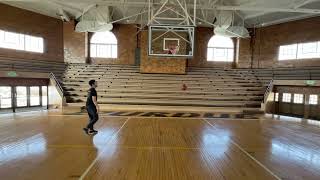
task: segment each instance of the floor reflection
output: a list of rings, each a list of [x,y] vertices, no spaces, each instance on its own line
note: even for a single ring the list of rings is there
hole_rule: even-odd
[[[307,164],[311,165],[315,167],[319,167],[320,169],[320,154],[313,149],[315,148],[309,148],[306,146],[302,146],[298,144],[290,144],[286,143],[286,144],[276,139],[272,139],[271,152],[274,155],[279,158],[288,160],[289,161],[297,163],[298,162],[303,164]]]
[[[220,157],[222,158],[225,154],[224,153],[229,150],[229,147],[231,143],[230,134],[231,133],[227,130],[222,130],[214,129],[211,127],[209,128],[207,128],[202,131],[202,135],[201,148],[206,149],[206,151],[207,151],[214,154],[215,156]]]
[[[47,142],[42,133],[38,134],[22,140],[10,143],[2,143],[0,147],[0,162],[3,163],[16,159],[19,159],[28,156],[30,156],[44,153],[46,150]]]

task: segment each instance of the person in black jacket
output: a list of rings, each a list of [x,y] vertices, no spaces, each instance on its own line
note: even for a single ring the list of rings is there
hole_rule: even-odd
[[[89,84],[91,88],[88,90],[88,94],[86,103],[86,107],[89,117],[89,122],[86,128],[83,128],[84,131],[88,134],[95,134],[99,132],[95,130],[94,129],[94,124],[98,121],[99,117],[98,115],[99,111],[99,107],[97,101],[97,93],[95,88],[98,86],[97,81],[93,80],[91,80],[90,79]]]

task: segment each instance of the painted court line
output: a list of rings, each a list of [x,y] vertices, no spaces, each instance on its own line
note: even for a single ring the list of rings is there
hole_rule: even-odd
[[[118,116],[100,115],[99,113],[99,117],[119,118],[132,118],[149,119],[159,118],[172,119],[184,119],[195,120],[204,119],[203,117],[159,117],[151,116],[153,117],[139,116]],[[239,121],[244,120],[260,120],[260,119],[255,117],[251,118],[222,118],[219,117],[215,118],[207,118],[205,119],[217,120],[226,120],[230,121],[235,120]],[[55,117],[71,116],[69,117],[76,116],[84,116],[86,117],[88,115],[47,115],[49,116],[54,117],[57,116]]]
[[[146,150],[156,150],[154,149],[161,150],[200,150],[204,148],[200,148],[186,147],[182,147],[176,146],[178,147],[170,146],[125,146],[121,145],[120,147],[119,145],[116,147],[129,149]]]
[[[230,138],[230,142],[238,148],[249,157],[255,162],[268,172],[277,179],[280,180],[282,179],[279,177],[264,165],[256,159],[241,147],[241,146],[231,139]],[[204,121],[212,127],[216,129],[218,129],[212,125],[207,119],[203,119]]]
[[[77,148],[81,149],[83,148],[90,149],[96,149],[96,148],[95,146],[81,145],[58,145],[54,144],[56,145],[49,145],[46,147],[51,148],[58,148],[56,149],[61,148],[70,148],[79,149]]]
[[[79,179],[79,180],[83,180],[85,177],[96,163],[98,159],[101,155],[107,148],[107,144],[108,146],[109,144],[113,139],[122,129],[130,119],[129,117],[119,129],[118,131],[114,133],[112,137],[111,137],[107,143],[105,148],[101,150],[100,154],[97,155],[97,156],[86,170],[81,176]]]

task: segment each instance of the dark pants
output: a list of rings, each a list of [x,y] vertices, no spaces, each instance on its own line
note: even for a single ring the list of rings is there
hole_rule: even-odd
[[[89,122],[87,126],[88,129],[93,130],[94,123],[95,124],[98,120],[99,118],[96,107],[92,107],[88,106],[87,109],[87,110],[89,117]]]

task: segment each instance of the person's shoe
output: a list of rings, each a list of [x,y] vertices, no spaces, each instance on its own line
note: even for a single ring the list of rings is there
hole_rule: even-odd
[[[88,133],[89,129],[87,128],[83,128],[84,132],[87,134],[89,134],[89,131]]]
[[[99,132],[97,131],[93,129],[94,130],[88,130],[88,134],[97,134]]]

